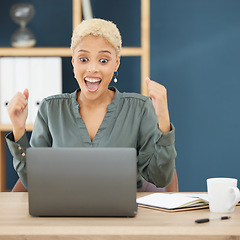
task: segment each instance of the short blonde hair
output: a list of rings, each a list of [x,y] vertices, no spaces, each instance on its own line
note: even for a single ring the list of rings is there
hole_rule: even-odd
[[[74,29],[71,41],[71,49],[73,53],[76,47],[83,38],[89,35],[98,36],[100,36],[107,40],[116,50],[117,56],[120,56],[121,52],[122,45],[122,41],[120,33],[117,27],[113,22],[101,19],[95,18],[83,21]]]

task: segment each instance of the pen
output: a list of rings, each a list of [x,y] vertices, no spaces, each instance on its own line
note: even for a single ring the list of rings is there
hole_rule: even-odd
[[[221,216],[223,217],[214,218],[210,218],[198,219],[194,221],[197,223],[203,223],[208,222],[214,220],[224,220],[232,218],[229,216]]]

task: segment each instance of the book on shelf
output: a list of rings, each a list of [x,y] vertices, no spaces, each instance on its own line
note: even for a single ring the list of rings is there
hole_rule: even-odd
[[[14,82],[13,80],[15,76],[13,69],[14,63],[14,58],[10,57],[3,57],[5,58],[0,58],[0,123],[6,124],[10,124],[10,119],[7,112],[7,105],[13,96],[14,94],[13,90],[14,88]]]
[[[159,210],[170,212],[182,211],[198,209],[204,208],[208,208],[209,204],[208,195],[207,193],[153,193],[146,196],[138,198],[137,202],[139,206]]]
[[[11,124],[7,111],[7,105],[14,95],[18,92],[23,92],[26,87],[29,91],[28,108],[28,113],[27,124],[33,124],[38,110],[39,105],[43,98],[48,96],[57,94],[62,93],[62,65],[60,57],[1,57],[0,60],[0,117],[0,124]]]

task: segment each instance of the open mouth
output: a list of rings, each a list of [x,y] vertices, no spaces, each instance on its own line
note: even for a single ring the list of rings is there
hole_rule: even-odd
[[[97,91],[101,82],[101,79],[100,78],[92,77],[87,77],[85,78],[84,79],[85,83],[87,88],[89,92],[93,92]]]

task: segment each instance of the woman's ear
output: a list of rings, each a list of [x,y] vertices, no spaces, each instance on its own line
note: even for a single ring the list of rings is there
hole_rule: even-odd
[[[116,61],[116,65],[115,72],[118,70],[120,63],[120,56],[118,56]]]
[[[71,61],[73,69],[74,78],[76,78],[74,70],[74,58],[73,56]]]
[[[74,57],[72,55],[72,60],[71,60],[73,68],[74,66]]]

